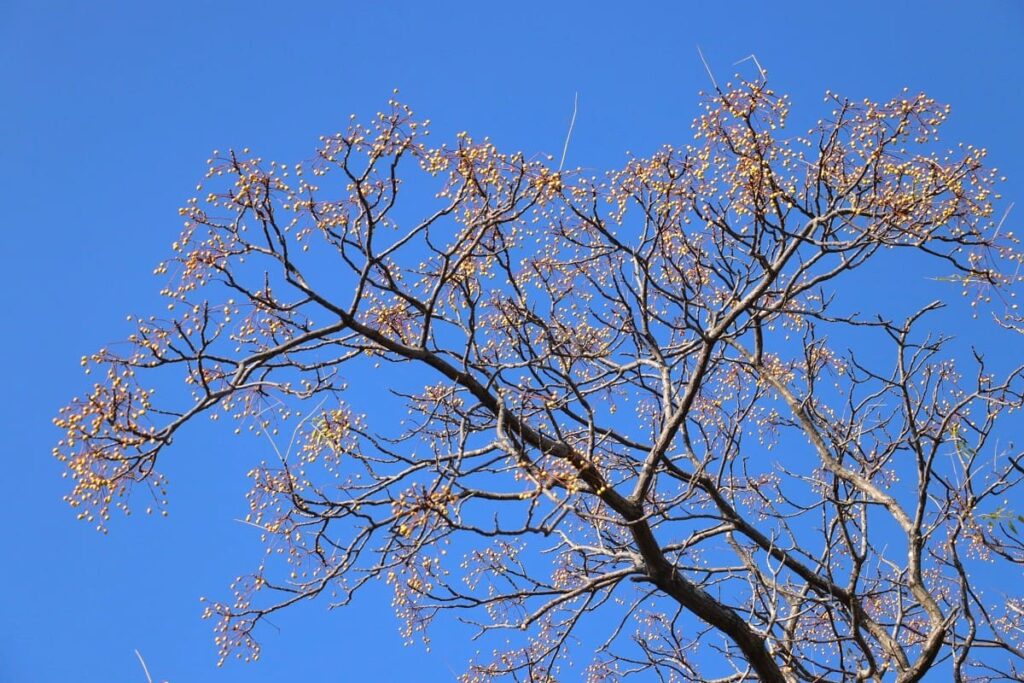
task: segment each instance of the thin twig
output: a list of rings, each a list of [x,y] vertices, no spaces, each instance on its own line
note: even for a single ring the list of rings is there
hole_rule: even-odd
[[[566,157],[569,144],[573,130],[577,114],[578,106],[578,90],[574,97],[574,106],[569,128],[565,140],[562,154],[558,170],[560,173],[563,167]]]
[[[742,63],[749,60],[753,61],[758,70],[763,81],[767,81],[767,76],[765,71],[762,67],[754,54],[752,53],[746,57],[734,63],[734,66]]]
[[[1015,203],[1011,202],[1005,211],[1003,216],[1000,220],[993,235],[992,240],[995,241],[1000,234],[1004,224],[1014,207]]]
[[[152,679],[147,666],[141,654],[137,648],[134,651],[142,667],[146,677],[147,683],[153,683]]]
[[[721,92],[721,91],[714,77],[710,67],[707,61],[704,56],[702,51],[699,45],[697,45],[697,50],[699,57],[702,62],[709,77],[716,91]]]

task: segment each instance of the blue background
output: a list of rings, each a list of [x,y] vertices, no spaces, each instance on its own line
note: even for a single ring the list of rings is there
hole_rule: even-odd
[[[223,2],[53,3],[6,0],[0,4],[0,186],[4,198],[2,248],[2,459],[0,586],[0,682],[56,681],[132,683],[146,680],[132,650],[141,650],[155,681],[452,680],[473,647],[438,631],[434,651],[402,646],[385,589],[368,592],[350,609],[329,613],[322,602],[303,604],[271,620],[281,630],[263,629],[265,652],[258,665],[229,664],[217,671],[210,623],[201,621],[199,596],[226,597],[230,579],[253,568],[260,551],[257,538],[233,519],[244,515],[245,473],[261,445],[229,439],[229,429],[196,428],[175,442],[175,456],[163,463],[173,485],[168,519],[134,519],[103,537],[79,521],[60,499],[68,487],[49,451],[59,434],[50,422],[58,407],[86,387],[78,358],[129,333],[124,314],[158,311],[160,281],[150,275],[181,229],[177,209],[192,193],[212,149],[249,146],[265,157],[290,162],[310,156],[319,135],[340,130],[352,111],[365,118],[385,105],[393,89],[422,116],[432,119],[436,143],[464,129],[479,138],[488,135],[503,149],[560,155],[576,91],[580,108],[566,165],[603,169],[622,164],[627,150],[644,155],[666,142],[686,143],[700,90],[710,84],[695,50],[699,44],[720,81],[751,64],[732,65],[752,52],[769,71],[774,89],[791,94],[796,118],[818,118],[826,88],[854,98],[889,98],[908,85],[954,107],[943,138],[990,148],[990,161],[1007,175],[1004,205],[1024,199],[1024,87],[1024,3],[1014,2],[623,2],[405,3],[401,2],[247,3]]]

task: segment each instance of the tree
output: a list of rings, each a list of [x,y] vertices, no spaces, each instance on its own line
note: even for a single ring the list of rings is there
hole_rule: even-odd
[[[984,167],[985,150],[938,151],[935,141],[949,110],[922,94],[862,104],[827,94],[833,112],[803,137],[785,130],[789,102],[758,78],[705,95],[692,145],[661,150],[602,178],[559,169],[460,134],[453,146],[427,146],[427,126],[395,101],[370,124],[324,138],[314,160],[288,167],[233,151],[210,160],[206,201],[189,200],[175,258],[159,267],[174,317],[138,319],[126,350],[102,350],[82,361],[105,377],[55,420],[67,433],[55,451],[75,481],[68,502],[100,530],[140,485],[165,504],[158,460],[179,430],[203,416],[227,417],[256,432],[292,431],[292,445],[251,470],[250,521],[279,554],[237,586],[234,601],[210,604],[221,655],[259,656],[254,631],[267,614],[324,593],[345,605],[368,581],[387,581],[410,639],[447,610],[462,613],[481,631],[510,630],[509,647],[470,664],[464,680],[554,680],[575,639],[602,638],[587,673],[593,682],[644,674],[644,680],[919,681],[930,671],[952,671],[957,681],[1020,677],[1024,600],[993,580],[992,562],[1019,573],[1024,547],[1010,498],[1023,477],[1022,454],[1001,437],[1022,402],[1022,368],[996,368],[966,345],[1021,331],[1011,296],[1021,258],[993,219],[995,172]],[[982,317],[938,312],[939,302],[898,316],[899,298],[858,295],[868,279],[923,264],[944,273],[943,288],[963,288]],[[359,403],[373,388],[346,389],[346,376],[369,366],[374,379],[409,407],[407,419]],[[168,375],[185,379],[189,396],[157,408],[152,387]],[[951,317],[962,339],[940,335],[927,325]]]

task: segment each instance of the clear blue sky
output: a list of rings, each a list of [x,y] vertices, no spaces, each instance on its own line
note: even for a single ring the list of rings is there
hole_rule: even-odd
[[[352,111],[365,117],[384,105],[395,86],[442,140],[463,129],[528,152],[560,153],[575,91],[581,104],[567,164],[603,169],[622,163],[627,149],[643,155],[666,142],[686,142],[700,89],[709,85],[695,46],[724,79],[752,52],[769,71],[775,89],[792,94],[795,116],[816,118],[826,88],[853,97],[886,98],[908,85],[954,107],[944,138],[990,148],[990,161],[1010,177],[1003,194],[1024,210],[1024,4],[1015,0],[960,2],[562,2],[293,2],[194,2],[72,3],[0,1],[0,185],[4,199],[2,247],[4,381],[0,411],[3,466],[0,627],[0,682],[129,683],[145,681],[132,650],[141,650],[154,677],[177,683],[247,681],[453,680],[449,667],[460,672],[465,646],[438,638],[434,652],[402,647],[384,590],[367,593],[352,609],[328,614],[323,603],[305,604],[273,620],[261,663],[216,669],[210,622],[200,621],[199,595],[225,596],[230,579],[253,568],[259,541],[239,524],[251,453],[218,430],[195,430],[177,441],[165,468],[173,483],[170,517],[117,525],[106,538],[76,520],[61,498],[67,488],[49,451],[59,435],[50,422],[58,407],[86,385],[77,363],[81,355],[128,334],[125,313],[154,310],[160,283],[150,274],[180,230],[177,207],[191,194],[211,149],[250,146],[267,157],[290,161],[308,157],[319,135],[338,130]]]

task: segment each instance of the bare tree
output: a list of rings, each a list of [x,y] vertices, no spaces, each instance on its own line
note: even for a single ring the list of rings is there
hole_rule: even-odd
[[[75,480],[69,503],[100,528],[140,485],[165,504],[158,459],[181,427],[203,416],[233,418],[241,430],[295,434],[276,460],[253,468],[250,517],[273,551],[230,601],[209,605],[222,655],[258,656],[255,630],[267,614],[324,593],[344,605],[368,582],[387,581],[410,640],[446,611],[462,613],[481,633],[508,629],[510,647],[469,665],[463,680],[554,681],[577,639],[602,638],[586,673],[593,682],[639,675],[645,680],[914,681],[939,671],[961,680],[1019,679],[1024,649],[1020,577],[1024,548],[1012,499],[1024,473],[1022,456],[1004,436],[1023,401],[1022,369],[985,361],[983,344],[1021,330],[1011,299],[1020,257],[993,218],[995,176],[973,146],[940,152],[934,141],[949,110],[921,94],[861,104],[828,94],[831,114],[803,137],[785,130],[788,103],[759,78],[707,94],[692,145],[658,151],[600,179],[499,150],[462,134],[452,146],[428,147],[425,126],[396,101],[370,124],[325,138],[314,159],[291,167],[232,152],[211,159],[206,200],[190,199],[175,259],[157,269],[169,279],[170,317],[140,319],[127,347],[82,358],[105,378],[56,419],[67,434],[55,451]],[[943,287],[972,296],[981,317],[939,312],[940,302],[900,315],[900,295],[864,297],[857,289],[895,267],[945,273]],[[408,417],[359,404],[374,392],[346,385],[345,376],[370,378],[408,405]],[[188,385],[177,406],[151,403],[152,388],[169,373]],[[959,339],[941,335],[935,320],[956,325]]]

